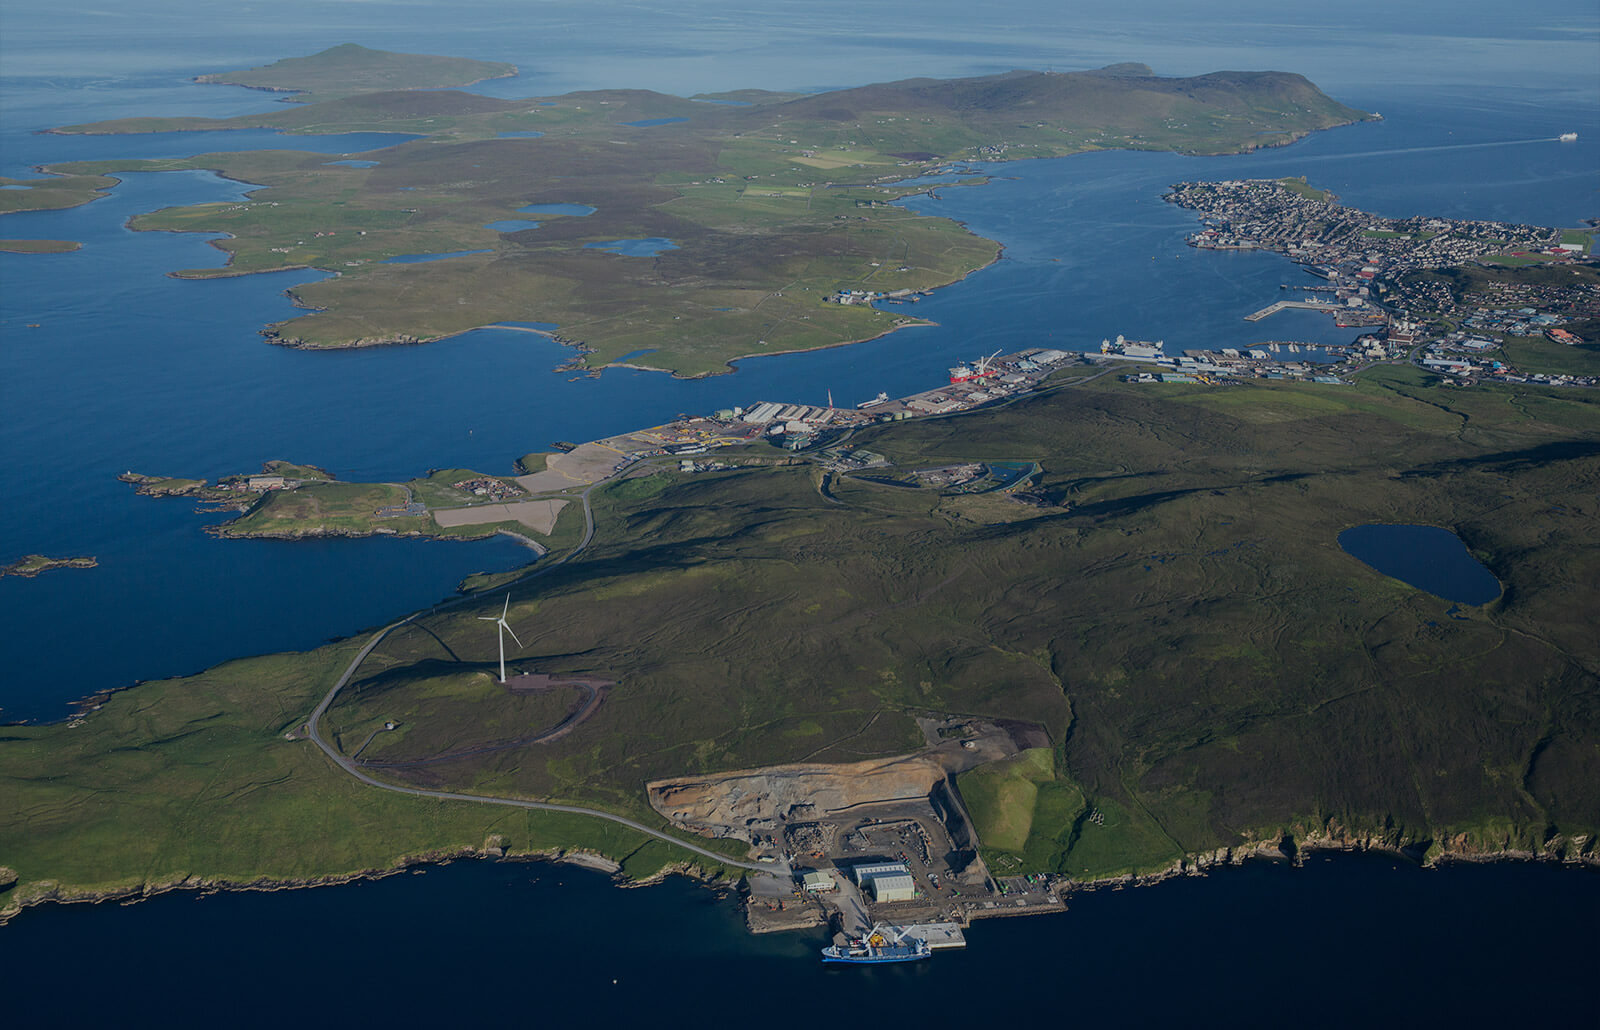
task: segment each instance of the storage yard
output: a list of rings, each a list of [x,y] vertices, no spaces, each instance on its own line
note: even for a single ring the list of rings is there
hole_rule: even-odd
[[[1036,744],[1043,731],[1033,725],[1002,725],[979,719],[928,716],[918,720],[929,746],[914,754],[845,765],[790,765],[649,783],[650,803],[681,830],[748,841],[757,860],[792,869],[792,877],[753,877],[747,904],[748,922],[756,933],[829,925],[855,935],[874,925],[941,924],[945,928],[929,931],[947,947],[963,946],[958,927],[977,917],[1063,909],[1053,881],[1026,892],[996,881],[978,853],[979,842],[952,783],[956,775]]]

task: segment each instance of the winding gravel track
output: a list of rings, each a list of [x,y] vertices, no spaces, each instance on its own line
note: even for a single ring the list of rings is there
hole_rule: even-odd
[[[375,788],[411,796],[585,815],[614,822],[710,859],[721,865],[763,873],[784,875],[788,871],[782,864],[758,864],[735,860],[628,818],[592,808],[408,787],[382,781],[363,772],[353,760],[340,753],[322,734],[321,721],[332,703],[373,650],[392,632],[412,622],[423,614],[431,614],[479,599],[475,597],[463,597],[408,616],[377,631],[348,665],[338,680],[312,712],[306,723],[308,736],[333,762],[357,780]],[[595,526],[589,495],[598,483],[583,490],[580,496],[585,517],[585,532],[577,546],[553,563],[519,578],[508,585],[520,584],[544,574],[575,557],[588,546],[594,536]]]

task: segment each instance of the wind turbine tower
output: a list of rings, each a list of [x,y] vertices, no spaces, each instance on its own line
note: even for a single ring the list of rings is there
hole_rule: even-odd
[[[500,672],[499,681],[502,685],[506,682],[504,635],[509,632],[520,648],[522,644],[510,627],[506,620],[509,609],[510,594],[508,593],[501,616],[497,618],[486,616],[478,617],[480,621],[493,621],[497,623],[499,647],[499,666]]]

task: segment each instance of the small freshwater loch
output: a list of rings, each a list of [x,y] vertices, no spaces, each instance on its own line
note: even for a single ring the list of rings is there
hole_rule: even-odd
[[[1308,278],[1280,256],[1189,249],[1195,216],[1160,199],[1179,180],[1301,176],[1367,211],[1574,226],[1600,215],[1600,74],[1591,58],[1597,17],[1545,0],[1515,12],[1468,4],[1441,37],[1430,12],[1390,12],[1353,27],[1334,11],[1281,12],[1253,2],[1226,16],[1159,2],[1133,27],[1087,11],[1069,27],[1055,5],[1031,2],[978,26],[968,6],[937,0],[891,35],[839,0],[747,10],[701,1],[636,11],[596,37],[587,5],[555,0],[529,11],[469,0],[470,15],[389,1],[337,5],[285,0],[270,12],[227,9],[201,20],[177,0],[135,0],[114,10],[0,0],[0,175],[58,161],[294,147],[345,161],[381,161],[386,134],[289,137],[251,130],[131,136],[44,135],[52,126],[139,115],[235,116],[280,102],[269,94],[190,80],[343,43],[516,62],[522,74],[471,88],[501,98],[627,86],[687,95],[748,87],[808,91],[883,79],[1146,60],[1164,75],[1267,66],[1304,72],[1333,97],[1385,117],[1235,158],[1118,151],[974,166],[984,185],[939,185],[903,205],[958,220],[1003,247],[997,263],[920,301],[913,313],[935,323],[844,348],[739,361],[733,374],[691,380],[625,367],[592,378],[558,370],[573,354],[548,336],[515,327],[481,329],[429,345],[315,353],[267,345],[257,330],[296,313],[283,291],[321,276],[312,270],[183,282],[167,271],[222,264],[205,236],[129,232],[128,218],[172,205],[234,201],[251,187],[204,172],[130,174],[105,198],[78,208],[5,217],[5,237],[81,241],[72,254],[0,254],[0,562],[27,554],[96,556],[99,567],[1,580],[0,721],[61,719],[84,695],[358,633],[451,595],[467,574],[514,569],[532,558],[515,540],[217,540],[188,500],[136,497],[119,472],[216,478],[280,459],[319,465],[348,480],[402,480],[436,467],[509,474],[520,455],[759,399],[846,404],[930,388],[961,360],[1036,346],[1089,351],[1117,333],[1182,349],[1233,346],[1248,332],[1242,318]],[[17,1026],[71,1026],[148,1017],[172,1025],[281,1023],[285,1019],[582,1021],[810,1026],[863,1013],[1140,1025],[1221,1015],[1288,1020],[1579,1018],[1593,1007],[1592,936],[1600,917],[1600,874],[1511,863],[1426,870],[1387,857],[1310,855],[1304,868],[1262,864],[1141,888],[1076,894],[1065,916],[978,921],[963,952],[900,968],[823,970],[817,935],[749,937],[732,900],[682,880],[624,892],[593,871],[541,863],[465,862],[365,883],[292,892],[162,896],[133,906],[44,906],[0,929]],[[1339,543],[1374,570],[1463,605],[1490,603],[1500,587],[1454,536],[1436,552],[1356,527]],[[1279,339],[1342,345],[1358,334],[1315,312],[1285,311],[1260,326]],[[577,182],[567,200],[506,232],[588,212]],[[618,240],[621,261],[663,244]]]
[[[1347,552],[1379,572],[1442,598],[1462,604],[1481,605],[1497,599],[1501,592],[1501,586],[1492,573],[1473,556],[1458,536],[1448,530],[1427,526],[1373,524],[1353,527],[1339,534],[1339,545]]]

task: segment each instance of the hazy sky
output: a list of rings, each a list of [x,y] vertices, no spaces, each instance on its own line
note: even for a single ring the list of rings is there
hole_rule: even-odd
[[[929,0],[889,3],[868,0],[295,0],[198,5],[191,0],[65,0],[48,4],[0,0],[0,76],[21,78],[174,74],[251,65],[348,41],[382,48],[444,52],[514,61],[524,70],[523,94],[605,86],[640,86],[680,93],[751,86],[783,89],[828,87],[918,75],[974,74],[1020,66],[1069,70],[1125,60],[1144,61],[1163,74],[1192,74],[1221,68],[1300,71],[1329,89],[1462,84],[1561,86],[1600,91],[1600,4],[1589,0],[1522,0],[1518,3],[1368,0],[1320,4],[1251,0],[1202,4],[1187,0],[1124,0],[1111,6],[1074,0]]]

